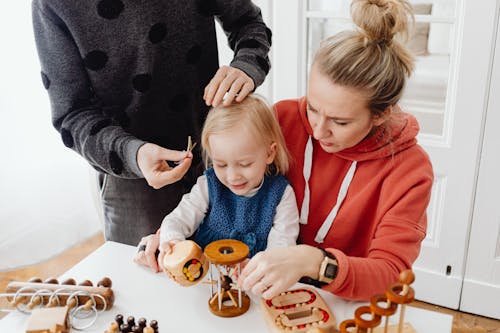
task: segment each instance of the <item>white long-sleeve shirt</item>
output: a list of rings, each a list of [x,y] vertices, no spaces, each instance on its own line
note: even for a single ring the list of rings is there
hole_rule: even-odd
[[[193,235],[200,225],[205,217],[209,206],[209,199],[207,178],[203,175],[197,178],[197,182],[192,188],[190,192],[184,195],[178,206],[169,214],[164,218],[160,230],[160,242],[162,243],[174,240],[183,240]],[[267,248],[280,247],[295,245],[299,232],[299,218],[295,195],[291,186],[287,185],[281,200],[276,209],[276,213],[274,217],[273,225],[268,235]],[[260,186],[249,192],[246,196],[251,197],[255,195],[260,188]]]

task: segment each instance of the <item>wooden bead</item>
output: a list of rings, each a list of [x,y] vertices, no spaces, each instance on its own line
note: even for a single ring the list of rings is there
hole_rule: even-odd
[[[154,329],[148,326],[149,327],[145,327],[143,330],[143,333],[154,333]]]
[[[49,278],[45,280],[44,283],[51,284],[59,284],[58,280],[55,278]]]
[[[35,283],[42,283],[42,279],[38,277],[32,277],[32,278],[28,280],[28,282]]]
[[[76,280],[72,278],[69,278],[65,280],[60,284],[63,285],[76,285]]]
[[[413,283],[415,279],[415,277],[414,273],[410,270],[405,270],[401,272],[399,276],[399,281],[404,284],[409,285]]]
[[[129,316],[127,319],[127,323],[129,326],[130,327],[136,326],[135,325],[135,318],[133,316]]]
[[[98,287],[104,287],[111,288],[112,286],[112,282],[110,278],[108,277],[104,277],[104,278],[100,280],[97,284]]]
[[[93,286],[93,283],[89,280],[85,280],[81,282],[78,284],[81,286]]]

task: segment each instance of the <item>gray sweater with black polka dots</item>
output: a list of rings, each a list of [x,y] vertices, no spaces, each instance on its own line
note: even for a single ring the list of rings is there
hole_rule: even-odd
[[[260,9],[248,0],[150,0],[146,1],[128,0],[33,0],[32,5],[35,38],[41,64],[42,81],[49,94],[52,111],[52,122],[61,135],[63,143],[83,156],[97,170],[122,178],[141,178],[142,174],[136,162],[137,149],[145,142],[152,142],[170,149],[185,150],[188,134],[198,142],[201,128],[208,110],[202,98],[204,88],[219,68],[214,19],[220,21],[235,55],[230,65],[242,70],[252,78],[257,86],[262,83],[270,67],[268,56],[271,40],[271,32],[263,22]]]

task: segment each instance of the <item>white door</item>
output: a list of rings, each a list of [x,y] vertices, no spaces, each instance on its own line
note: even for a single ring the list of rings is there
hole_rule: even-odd
[[[500,186],[500,133],[499,129],[500,119],[500,63],[500,30],[497,25],[496,44],[492,75],[491,86],[489,93],[489,102],[487,106],[486,124],[480,162],[479,174],[469,246],[460,309],[466,311],[500,319],[500,198],[499,194]]]

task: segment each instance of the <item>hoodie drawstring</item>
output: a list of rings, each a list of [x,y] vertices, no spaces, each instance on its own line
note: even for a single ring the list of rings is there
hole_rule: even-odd
[[[318,243],[323,243],[325,237],[331,227],[341,205],[347,193],[355,172],[357,163],[356,161],[352,161],[351,165],[344,178],[341,185],[336,203],[322,224],[316,235],[314,240]],[[300,216],[300,223],[307,225],[310,201],[310,192],[309,183],[312,167],[313,146],[311,136],[309,136],[305,149],[303,173],[305,181],[304,199],[303,199]]]

